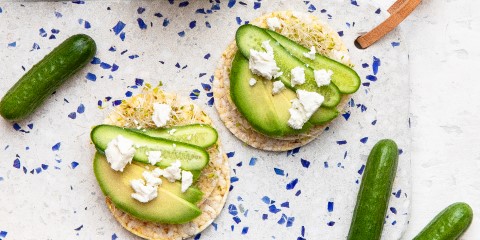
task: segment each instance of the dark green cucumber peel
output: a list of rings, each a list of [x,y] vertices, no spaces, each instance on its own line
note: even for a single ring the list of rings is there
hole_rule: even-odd
[[[455,240],[459,238],[467,229],[470,225],[473,219],[473,212],[471,208],[468,204],[459,202],[461,203],[455,203],[447,207],[434,218],[413,240]]]
[[[361,82],[359,75],[351,68],[341,63],[322,55],[317,53],[315,59],[313,60],[304,56],[304,53],[308,53],[310,50],[301,45],[278,33],[267,29],[264,30],[277,41],[289,52],[294,56],[310,67],[316,70],[324,69],[331,70],[335,73],[332,76],[332,81],[338,88],[341,93],[346,94],[350,94],[355,92],[359,89]]]
[[[367,161],[357,198],[357,201],[352,220],[347,240],[379,240],[381,236],[384,224],[384,221],[389,201],[398,163],[398,147],[394,141],[385,139],[378,142],[371,151]]]
[[[198,146],[204,148],[208,148],[212,146],[217,142],[218,138],[218,134],[216,130],[212,126],[205,124],[190,124],[192,125],[177,126],[169,128],[165,128],[143,129],[140,130],[136,129],[129,129],[152,137],[166,139],[190,144]],[[170,134],[171,130],[173,132]]]
[[[261,46],[264,41],[270,41],[270,45],[275,52],[274,57],[278,67],[279,67],[284,74],[277,79],[282,81],[285,85],[287,87],[294,90],[299,89],[316,92],[324,96],[325,100],[322,105],[325,107],[334,107],[338,105],[341,99],[341,95],[339,90],[334,83],[326,86],[318,87],[314,79],[314,71],[304,63],[294,56],[293,56],[262,28],[248,24],[240,26],[236,33],[236,42],[240,52],[241,52],[244,57],[249,58],[251,49],[259,51],[265,51]],[[293,87],[291,85],[291,70],[296,67],[300,67],[304,68],[306,82],[304,84]]]
[[[0,102],[0,113],[6,120],[20,120],[26,117],[35,111],[57,88],[88,63],[90,62],[96,52],[96,44],[92,38],[83,34],[78,34],[69,38],[62,43],[35,65],[24,75],[18,81],[6,94]]]
[[[178,159],[181,163],[181,168],[188,171],[203,169],[209,162],[209,154],[202,148],[189,144],[163,139],[155,138],[133,131],[124,128],[108,125],[99,125],[94,127],[91,133],[91,140],[99,151],[103,153],[107,147],[108,143],[118,136],[121,135],[139,146],[136,150],[133,160],[144,163],[148,163],[148,156],[145,154],[149,151],[154,151],[158,150],[162,152],[162,160],[155,165],[161,168],[169,167],[169,166]]]

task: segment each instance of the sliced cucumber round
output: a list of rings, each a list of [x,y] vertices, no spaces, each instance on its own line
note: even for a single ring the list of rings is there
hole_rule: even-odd
[[[195,170],[201,170],[209,163],[209,154],[203,148],[189,144],[169,140],[165,139],[155,138],[133,131],[120,127],[109,125],[101,125],[94,127],[91,133],[91,140],[99,151],[104,152],[107,147],[108,143],[120,135],[132,141],[136,147],[136,151],[133,160],[144,163],[148,163],[148,159],[147,152],[152,151],[162,151],[162,160],[155,165],[162,168],[168,167],[174,162],[178,160],[181,162],[181,168],[188,171]]]
[[[346,94],[350,94],[355,92],[359,89],[361,82],[359,75],[351,68],[341,63],[322,55],[317,53],[314,60],[309,58],[305,57],[304,53],[308,53],[310,50],[286,37],[274,31],[266,29],[265,31],[283,46],[287,51],[307,65],[315,70],[325,69],[333,71],[334,74],[332,75],[331,80],[338,88],[341,93]]]
[[[135,129],[131,129],[132,131],[136,131],[141,133],[152,137],[166,139],[190,144],[198,146],[204,148],[209,148],[217,142],[218,138],[218,133],[212,126],[204,124],[190,124],[192,125],[177,126],[169,128],[163,128],[145,129],[139,130]]]

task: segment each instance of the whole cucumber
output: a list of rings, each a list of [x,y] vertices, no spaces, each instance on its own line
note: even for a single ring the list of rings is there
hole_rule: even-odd
[[[473,213],[471,208],[468,204],[459,202],[461,203],[455,203],[447,207],[434,218],[413,240],[456,240],[464,233],[471,223],[473,218]]]
[[[32,113],[63,83],[88,63],[90,62],[96,52],[96,44],[92,38],[84,34],[78,34],[68,38],[29,70],[6,94],[0,102],[0,113],[6,120],[20,120],[26,117]]]
[[[384,224],[385,217],[398,163],[398,149],[397,145],[394,141],[385,139],[378,142],[371,151],[367,161],[359,191],[355,208],[347,240],[380,240]]]

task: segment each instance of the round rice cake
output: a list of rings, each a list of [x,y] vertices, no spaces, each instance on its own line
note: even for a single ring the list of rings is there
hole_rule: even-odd
[[[106,203],[109,209],[117,221],[126,229],[136,235],[146,239],[165,240],[174,240],[185,239],[194,236],[207,228],[220,213],[225,204],[229,190],[230,184],[230,170],[227,156],[223,151],[219,139],[216,144],[208,149],[210,160],[208,165],[202,171],[202,173],[196,185],[204,194],[201,201],[197,205],[202,211],[201,215],[188,223],[182,224],[164,224],[142,221],[117,208],[107,196]],[[157,88],[151,89],[147,86],[142,93],[124,101],[105,119],[104,123],[123,127],[134,128],[154,128],[155,126],[151,118],[153,111],[153,103],[166,103],[172,106],[172,118],[166,127],[170,127],[197,123],[212,125],[212,120],[208,117],[206,113],[188,99],[180,97],[174,94],[163,92]]]
[[[273,138],[262,134],[256,131],[237,109],[230,96],[230,82],[229,77],[231,68],[231,64],[237,51],[237,47],[234,40],[224,52],[221,57],[220,63],[216,70],[214,75],[213,90],[217,112],[227,128],[239,139],[245,143],[255,148],[271,151],[284,151],[305,145],[315,139],[324,131],[328,124],[315,126],[306,133],[286,136],[281,138]],[[308,48],[314,46],[319,54],[325,55],[352,67],[349,58],[347,48],[340,38],[337,32],[333,30],[316,17],[310,14],[306,14],[288,11],[271,12],[252,21],[251,24],[266,28],[267,26],[267,19],[274,17],[278,18],[282,24],[282,27],[275,30]],[[344,95],[337,107],[338,110],[343,110],[349,99],[349,95]]]

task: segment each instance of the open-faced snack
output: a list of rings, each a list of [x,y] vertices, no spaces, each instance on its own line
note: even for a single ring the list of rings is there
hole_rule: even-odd
[[[286,12],[274,12],[260,17],[248,24],[239,27],[236,33],[236,39],[223,54],[220,64],[216,71],[213,90],[215,99],[215,105],[220,117],[230,131],[242,141],[255,148],[274,151],[283,151],[304,145],[319,136],[330,122],[337,117],[349,99],[349,95],[357,91],[360,85],[360,77],[351,67],[347,49],[336,32],[332,30],[317,18],[311,15],[285,11]]]
[[[228,159],[222,150],[218,136],[210,118],[197,106],[187,99],[181,98],[174,94],[166,93],[157,88],[152,89],[147,86],[142,93],[124,101],[108,116],[103,125],[95,126],[90,134],[97,151],[94,160],[94,172],[102,191],[106,196],[106,202],[113,215],[120,224],[130,232],[147,239],[183,239],[194,236],[209,226],[220,213],[226,201],[230,183]]]

